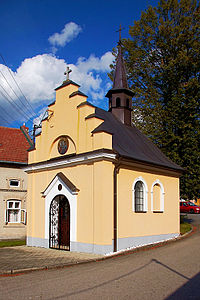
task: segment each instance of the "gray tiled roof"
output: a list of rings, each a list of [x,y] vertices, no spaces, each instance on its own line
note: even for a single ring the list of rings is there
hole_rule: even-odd
[[[112,113],[96,107],[95,112],[95,116],[100,118],[104,120],[103,123],[93,130],[93,133],[104,131],[109,133],[113,135],[112,145],[113,149],[120,155],[127,158],[146,163],[164,167],[179,171],[183,171],[183,169],[179,166],[166,157],[149,139],[134,126],[129,126],[125,125],[118,120]]]

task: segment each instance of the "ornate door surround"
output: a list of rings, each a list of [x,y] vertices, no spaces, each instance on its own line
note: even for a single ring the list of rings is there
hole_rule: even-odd
[[[70,241],[69,249],[71,249],[71,247],[72,243],[76,243],[77,241],[77,195],[79,190],[61,173],[58,173],[53,179],[47,187],[43,193],[43,195],[45,199],[45,240],[48,241],[50,240],[50,207],[53,200],[57,197],[63,196],[67,199],[70,209],[69,231]],[[49,244],[48,247],[50,246]]]

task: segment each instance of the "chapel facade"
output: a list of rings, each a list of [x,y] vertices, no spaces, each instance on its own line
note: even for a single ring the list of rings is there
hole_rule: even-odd
[[[135,247],[174,238],[179,235],[179,178],[182,173],[182,168],[172,162],[145,136],[132,124],[131,117],[133,92],[128,88],[126,73],[121,50],[121,40],[118,46],[118,51],[113,86],[106,95],[109,100],[109,112],[94,106],[87,101],[87,96],[79,90],[79,85],[69,79],[56,89],[56,101],[49,105],[48,117],[42,121],[42,133],[36,137],[35,146],[29,153],[29,161],[26,170],[28,177],[28,191],[27,208],[28,212],[27,245],[73,251],[103,254],[114,252],[131,247]]]

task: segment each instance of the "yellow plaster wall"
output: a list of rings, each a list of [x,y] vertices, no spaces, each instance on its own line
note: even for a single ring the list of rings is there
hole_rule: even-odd
[[[77,241],[84,243],[111,244],[112,240],[112,231],[113,217],[112,213],[113,185],[112,179],[113,167],[112,163],[104,161],[105,162],[97,162],[93,164],[87,164],[60,169],[59,172],[61,172],[80,190],[77,195]],[[29,174],[29,182],[32,182],[32,188],[30,183],[29,197],[28,200],[33,196],[35,201],[28,201],[29,218],[28,221],[28,236],[39,238],[44,238],[45,234],[45,228],[44,224],[45,220],[45,199],[42,195],[42,193],[46,188],[53,178],[57,175],[58,171],[56,170],[51,170],[47,171],[39,172],[35,174]]]
[[[120,238],[138,236],[143,236],[164,234],[175,233],[179,233],[179,179],[175,177],[170,177],[162,175],[148,173],[143,171],[141,172],[132,170],[124,169],[120,169],[118,176],[118,237]],[[133,200],[132,189],[134,181],[140,176],[144,179],[148,187],[148,211],[143,213],[133,212]],[[157,213],[151,211],[151,189],[153,182],[158,179],[163,184],[165,193],[164,200],[164,212],[155,212]]]
[[[77,132],[77,153],[81,153],[91,151],[93,150],[93,144],[91,131],[95,128],[96,123],[97,125],[98,126],[101,122],[97,119],[92,125],[94,126],[92,129],[91,126],[88,126],[89,123],[91,125],[90,119],[86,120],[84,119],[88,116],[94,113],[95,113],[95,108],[91,106],[87,105],[84,105],[77,108],[78,117]]]
[[[28,194],[27,201],[28,213],[27,232],[27,236],[37,237],[42,238],[44,238],[44,234],[45,230],[44,225],[45,219],[44,215],[45,207],[45,201],[41,194],[44,190],[45,185],[47,181],[48,175],[46,172],[39,172],[36,174],[32,173],[28,175]],[[34,201],[31,200],[34,199]]]
[[[112,135],[104,132],[98,132],[93,135],[94,141],[94,147],[93,145],[94,150],[101,149],[101,148],[112,149]]]
[[[94,244],[102,244],[104,245],[112,243],[113,235],[113,173],[114,167],[112,163],[104,161],[105,162],[98,162],[94,163]]]
[[[33,228],[33,218],[34,214],[33,207],[34,202],[32,201],[35,197],[34,196],[35,192],[34,194],[35,185],[34,178],[34,174],[32,173],[30,174],[28,174],[28,184],[27,201],[27,236],[32,236]]]

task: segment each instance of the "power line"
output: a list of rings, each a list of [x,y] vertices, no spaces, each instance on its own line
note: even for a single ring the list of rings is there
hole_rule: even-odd
[[[1,118],[2,119],[10,126],[10,124],[2,115]],[[0,126],[2,126],[1,124]]]
[[[34,114],[34,116],[37,116],[31,104],[26,97],[22,91],[14,77],[7,64],[4,58],[0,52],[0,55],[9,72],[14,81],[16,85],[20,91],[25,100],[31,109],[33,113],[33,114],[31,113],[33,115]]]
[[[12,121],[13,121],[13,117],[4,109],[6,108],[3,108],[0,104],[1,111],[4,111],[4,114],[9,116]],[[11,123],[7,121],[9,120],[6,120],[1,114],[1,119],[3,119],[9,126],[10,124]],[[18,123],[19,128],[20,126],[20,124],[17,120],[16,123]]]
[[[18,114],[19,118],[24,117],[26,121],[29,120],[30,120],[30,119],[29,115],[27,118],[27,115],[22,114],[21,108],[15,103],[13,103],[0,89],[0,93],[5,100],[9,103],[17,114]],[[12,120],[15,121],[13,117],[12,116]]]
[[[1,90],[0,92],[5,99],[13,106],[17,109],[20,115],[21,118],[22,114],[26,119],[28,118],[29,120],[30,116],[27,115],[25,111],[22,110],[22,109],[13,99],[7,92],[1,84],[0,83],[0,87],[3,89],[4,93]],[[10,98],[11,100],[8,99]]]
[[[0,72],[3,77],[8,85],[15,95],[19,100],[23,106],[25,104],[22,102],[20,98],[13,89],[11,85],[10,85],[8,81],[4,75],[1,71],[0,69]],[[29,109],[29,111],[34,118],[35,116],[34,117],[32,113]]]

